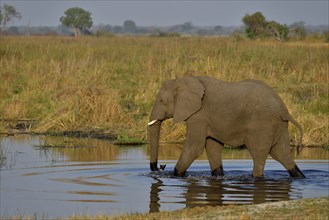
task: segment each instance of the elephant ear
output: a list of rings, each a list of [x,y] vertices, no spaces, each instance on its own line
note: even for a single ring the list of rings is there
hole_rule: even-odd
[[[175,101],[174,108],[173,119],[174,123],[178,123],[179,122],[184,121],[190,117],[193,114],[200,110],[202,103],[202,99],[204,95],[205,90],[203,86],[198,79],[197,79],[193,77],[184,77],[186,78],[177,79],[176,90],[175,88],[174,97]]]

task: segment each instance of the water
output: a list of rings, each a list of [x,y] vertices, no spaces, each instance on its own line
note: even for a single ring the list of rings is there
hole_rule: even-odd
[[[103,140],[21,135],[13,137],[1,137],[1,148],[6,156],[5,160],[0,161],[1,217],[12,216],[36,216],[44,218],[100,214],[116,215],[126,213],[142,212],[154,212],[206,205],[247,204],[255,204],[267,202],[329,196],[329,156],[327,150],[316,148],[305,148],[295,161],[307,177],[306,179],[292,179],[280,164],[270,159],[266,163],[264,179],[251,178],[252,162],[248,150],[227,150],[223,152],[225,176],[220,178],[211,177],[208,162],[203,154],[189,169],[185,178],[177,178],[173,176],[173,169],[181,150],[181,145],[160,145],[160,164],[167,164],[166,170],[159,172],[149,172],[149,151],[148,146],[114,146]]]

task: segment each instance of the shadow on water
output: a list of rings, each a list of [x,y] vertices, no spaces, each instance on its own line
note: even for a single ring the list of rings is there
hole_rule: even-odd
[[[231,204],[256,204],[273,201],[280,201],[301,198],[301,195],[294,193],[296,195],[291,195],[293,191],[291,187],[291,182],[288,180],[271,181],[257,180],[235,181],[213,180],[207,180],[202,181],[194,180],[188,180],[184,186],[184,192],[181,196],[181,200],[177,203],[183,203],[188,208],[205,205],[217,206]],[[160,207],[163,199],[165,200],[168,195],[162,195],[163,189],[174,186],[168,185],[158,178],[154,178],[155,182],[151,185],[150,200],[150,212],[156,212],[160,211]]]
[[[193,171],[188,173],[186,178],[175,178],[172,172],[157,172],[142,174],[152,178],[155,182],[151,185],[150,194],[150,212],[157,212],[162,210],[159,208],[167,203],[173,202],[186,205],[184,207],[188,208],[200,206],[204,205],[217,206],[236,204],[240,205],[245,204],[258,204],[268,202],[291,200],[314,197],[329,196],[328,188],[329,184],[329,171],[313,170],[303,170],[307,178],[305,179],[295,179],[288,177],[286,171],[274,170],[269,170],[265,172],[265,178],[252,178],[250,171],[234,170],[230,170],[226,172],[224,177],[210,177],[208,172],[200,171]],[[328,162],[325,166],[329,169]],[[179,195],[176,194],[180,191]]]
[[[305,148],[296,160],[301,169],[307,177],[306,179],[292,179],[280,164],[270,159],[266,163],[264,179],[251,178],[252,164],[248,150],[232,150],[226,149],[223,153],[225,177],[211,177],[208,162],[203,154],[189,169],[185,178],[177,178],[173,176],[173,169],[181,151],[181,145],[162,145],[159,149],[161,164],[166,163],[167,167],[165,171],[157,172],[150,172],[148,167],[149,151],[148,146],[113,146],[107,140],[85,139],[77,139],[61,137],[33,136],[24,135],[13,137],[2,137],[0,143],[6,158],[1,159],[0,174],[0,187],[1,209],[0,217],[15,216],[64,217],[76,214],[81,215],[105,214],[114,215],[135,212],[154,212],[206,205],[217,206],[232,204],[257,204],[267,202],[319,197],[328,196],[329,176],[328,151],[320,148]]]

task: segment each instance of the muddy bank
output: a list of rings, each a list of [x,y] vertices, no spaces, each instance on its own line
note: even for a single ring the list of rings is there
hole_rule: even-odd
[[[0,136],[6,136],[25,135],[23,134],[32,135],[60,136],[64,137],[81,138],[92,138],[96,139],[107,140],[116,145],[137,145],[148,144],[148,140],[146,139],[131,137],[124,135],[119,134],[115,131],[109,131],[93,130],[61,131],[39,132],[35,132],[31,130],[27,129],[28,128],[26,124],[19,123],[15,126],[4,130],[0,130]],[[325,150],[329,150],[329,144],[320,144],[318,145],[303,145],[303,147],[308,148],[324,148]],[[174,141],[161,141],[162,144],[184,144],[184,139],[182,140]],[[233,147],[227,145],[223,146],[228,149],[234,149],[238,150],[247,148],[245,146]],[[291,147],[295,148],[298,146],[291,143]]]

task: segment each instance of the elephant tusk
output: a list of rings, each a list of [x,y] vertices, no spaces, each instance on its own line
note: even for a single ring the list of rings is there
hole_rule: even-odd
[[[150,122],[149,121],[148,126],[149,126],[153,125],[156,121],[157,123],[157,120],[154,120]]]

